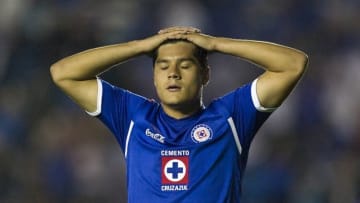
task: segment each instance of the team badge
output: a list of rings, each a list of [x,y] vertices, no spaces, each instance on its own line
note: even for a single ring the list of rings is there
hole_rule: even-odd
[[[169,157],[162,157],[162,184],[188,184],[188,169],[189,161],[187,156],[177,156],[175,157],[171,156]]]
[[[191,132],[191,136],[192,140],[196,143],[199,143],[204,142],[212,138],[212,133],[213,135],[211,128],[207,125],[203,124],[199,124],[194,127]]]

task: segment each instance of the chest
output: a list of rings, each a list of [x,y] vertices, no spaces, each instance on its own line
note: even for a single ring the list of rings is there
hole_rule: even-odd
[[[137,116],[133,118],[126,145],[126,156],[129,186],[138,188],[141,185],[147,185],[154,190],[161,192],[185,191],[196,188],[201,191],[203,187],[195,187],[195,185],[205,185],[208,183],[218,182],[224,184],[230,184],[232,173],[227,176],[223,176],[223,171],[231,171],[239,168],[239,154],[234,140],[234,136],[228,121],[227,114],[210,112],[186,121],[177,122],[167,120],[156,115]],[[224,186],[219,184],[218,189]]]

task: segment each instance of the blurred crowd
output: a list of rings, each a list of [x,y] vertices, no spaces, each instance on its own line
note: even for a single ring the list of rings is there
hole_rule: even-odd
[[[120,148],[111,134],[97,119],[89,116],[56,88],[50,79],[49,70],[51,64],[64,57],[89,48],[143,38],[154,34],[163,27],[178,25],[194,26],[211,35],[271,41],[300,49],[307,53],[310,59],[309,69],[296,89],[260,130],[253,142],[243,185],[244,203],[360,203],[360,110],[360,29],[358,21],[360,17],[360,0],[276,0],[272,1],[258,0],[187,0],[177,1],[155,0],[2,0],[0,8],[0,203],[25,203],[126,202],[126,183],[124,162]],[[209,57],[211,69],[211,81],[204,94],[206,102],[254,79],[262,70],[253,65],[233,57],[214,53]],[[101,77],[115,84],[150,98],[156,98],[152,84],[151,61],[144,55],[137,59],[119,65]]]

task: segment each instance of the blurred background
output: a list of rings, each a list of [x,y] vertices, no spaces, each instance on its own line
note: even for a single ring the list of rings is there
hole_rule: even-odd
[[[178,25],[195,26],[210,35],[271,41],[300,49],[308,53],[310,60],[309,69],[296,89],[260,130],[253,143],[243,185],[244,203],[360,203],[360,158],[360,74],[360,0],[272,0],[184,0],[180,1],[152,0],[1,0],[0,9],[0,202],[11,203],[25,203],[126,202],[125,168],[121,150],[111,133],[95,118],[90,117],[55,87],[50,78],[49,69],[51,64],[64,57],[89,48],[144,38],[154,34],[163,27]],[[205,92],[206,103],[254,79],[263,70],[236,58],[219,54],[212,54],[209,59],[212,70],[211,81]],[[152,82],[151,60],[143,56],[120,65],[101,77],[115,84],[150,98],[156,98]]]

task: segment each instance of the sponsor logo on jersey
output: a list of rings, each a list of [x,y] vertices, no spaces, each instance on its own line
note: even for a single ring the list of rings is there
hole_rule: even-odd
[[[207,125],[203,124],[199,124],[194,127],[191,132],[191,136],[192,140],[196,143],[199,143],[204,142],[212,138],[212,133],[213,135],[211,128]]]
[[[189,174],[189,154],[190,154],[189,150],[161,150],[161,184],[162,182],[161,189],[163,191],[179,191],[188,190]]]
[[[155,133],[151,132],[149,128],[148,127],[145,131],[145,135],[152,138],[153,139],[161,143],[164,143],[165,141],[165,137],[162,135],[158,133]]]

